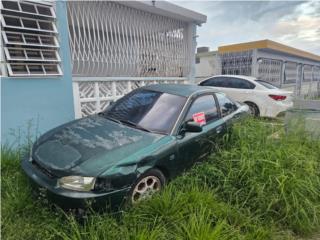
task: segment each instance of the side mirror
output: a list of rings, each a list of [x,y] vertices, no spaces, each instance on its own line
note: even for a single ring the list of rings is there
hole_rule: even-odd
[[[191,121],[189,122],[187,122],[185,123],[183,128],[184,132],[202,132],[202,125],[201,127],[198,123]]]

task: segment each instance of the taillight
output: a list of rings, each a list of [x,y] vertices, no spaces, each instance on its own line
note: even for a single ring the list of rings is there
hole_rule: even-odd
[[[282,101],[286,99],[286,96],[280,95],[271,95],[273,94],[270,95],[268,96],[277,101]]]

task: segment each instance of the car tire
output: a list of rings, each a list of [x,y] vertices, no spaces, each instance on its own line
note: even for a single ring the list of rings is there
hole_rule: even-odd
[[[257,117],[260,115],[259,109],[257,105],[255,103],[249,102],[245,102],[249,107],[250,113],[252,116]]]
[[[154,193],[158,192],[162,189],[166,182],[165,176],[164,175],[160,170],[156,169],[151,169],[146,172],[140,176],[132,186],[128,196],[127,201],[128,204],[133,205],[150,198]]]

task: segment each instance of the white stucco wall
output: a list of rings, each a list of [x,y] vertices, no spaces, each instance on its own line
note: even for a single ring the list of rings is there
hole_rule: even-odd
[[[197,54],[197,57],[200,58],[200,63],[196,63],[195,67],[196,71],[196,81],[198,82],[205,78],[215,75],[221,74],[221,64],[218,55],[214,53],[209,53],[205,54]]]

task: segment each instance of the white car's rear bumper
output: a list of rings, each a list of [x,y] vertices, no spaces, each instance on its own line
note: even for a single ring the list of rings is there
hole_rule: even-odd
[[[293,106],[293,102],[284,102],[278,101],[274,103],[269,105],[264,108],[264,111],[260,112],[260,116],[265,117],[269,117],[273,118],[278,116],[280,113],[284,112]]]

